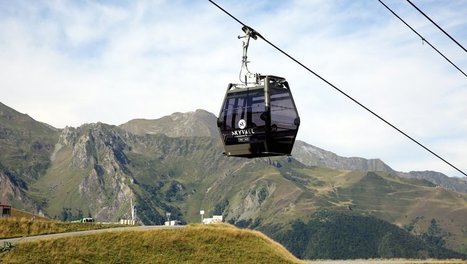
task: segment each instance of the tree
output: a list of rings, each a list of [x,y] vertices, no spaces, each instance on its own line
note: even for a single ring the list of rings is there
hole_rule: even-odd
[[[445,243],[445,241],[443,236],[443,232],[441,228],[438,224],[434,217],[431,221],[426,233],[422,234],[422,239],[429,244],[433,245],[437,247],[444,247]]]
[[[219,203],[215,205],[213,212],[214,215],[223,215],[225,210],[229,205],[229,202],[226,198]]]
[[[62,213],[61,211],[60,217],[62,221],[66,221],[71,220],[72,216],[71,208],[62,208]]]

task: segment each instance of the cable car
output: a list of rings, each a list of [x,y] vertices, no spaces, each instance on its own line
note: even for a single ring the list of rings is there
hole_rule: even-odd
[[[246,69],[245,81],[239,84],[229,83],[217,121],[217,125],[224,144],[225,155],[230,156],[251,158],[286,155],[290,155],[293,147],[300,123],[300,119],[292,95],[289,85],[285,78],[271,75],[251,74],[247,67],[247,51],[250,36],[256,39],[257,33],[249,27],[243,27],[247,39],[243,44],[244,49],[242,69]],[[249,77],[254,81],[248,81]]]

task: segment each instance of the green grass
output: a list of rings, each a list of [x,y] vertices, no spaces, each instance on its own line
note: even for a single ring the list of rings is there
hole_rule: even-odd
[[[88,208],[82,204],[84,204],[80,196],[76,187],[80,184],[86,172],[81,171],[75,168],[70,168],[69,164],[72,162],[72,150],[68,147],[64,147],[56,153],[55,159],[45,175],[44,175],[31,186],[31,195],[39,197],[46,197],[47,205],[47,213],[51,216],[59,216],[64,206],[67,207],[76,209],[81,208],[86,215],[88,212]]]
[[[34,242],[20,243],[0,260],[9,263],[155,263],[302,263],[282,246],[261,233],[255,231],[239,229],[225,224],[218,225],[192,225],[185,228],[175,229],[164,229],[145,231],[130,231],[112,232],[92,235],[45,240]]]

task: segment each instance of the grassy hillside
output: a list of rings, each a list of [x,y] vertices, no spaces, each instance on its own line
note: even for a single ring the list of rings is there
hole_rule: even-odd
[[[2,258],[2,261],[16,263],[125,263],[271,263],[299,263],[301,262],[280,245],[259,232],[239,229],[225,224],[208,226],[196,225],[180,229],[141,231],[128,231],[64,238],[19,244]]]
[[[0,103],[0,185],[1,189],[0,194],[0,202],[8,203],[21,208],[27,208],[31,210],[37,210],[38,206],[37,202],[29,198],[27,193],[23,191],[32,183],[45,173],[50,163],[50,157],[53,152],[55,144],[58,138],[59,134],[58,130],[46,124],[38,122],[33,119],[26,114],[22,114]]]
[[[35,220],[48,221],[49,219],[45,217],[40,216],[35,214],[18,209],[14,208],[11,208],[11,219],[22,219],[22,218],[26,219],[30,219],[34,218]]]
[[[434,232],[428,232],[421,236],[415,236],[403,229],[382,220],[369,216],[363,216],[353,213],[340,213],[328,211],[320,211],[312,215],[309,221],[294,220],[288,228],[273,226],[264,228],[265,233],[269,233],[298,257],[306,259],[350,259],[361,258],[365,259],[372,258],[436,258],[440,259],[453,258],[467,259],[467,255],[461,254],[444,248],[438,233]]]
[[[112,225],[106,224],[88,223],[84,224],[80,223],[73,223],[65,222],[53,221],[38,219],[32,221],[30,217],[24,218],[0,218],[0,238],[8,238],[49,234],[67,232],[90,230],[107,228],[114,227],[122,225]]]
[[[58,139],[59,131],[49,125],[36,121],[27,115],[18,112],[0,103],[0,146],[2,146],[2,152],[0,156],[0,164],[4,166],[3,171],[7,171],[9,175],[15,176],[21,180],[27,182],[33,181],[43,174],[47,168],[49,162],[49,158],[54,149],[54,145]]]
[[[59,217],[64,208],[72,208],[75,210],[82,210],[84,215],[89,215],[89,207],[90,201],[85,200],[80,197],[77,188],[82,180],[89,170],[80,170],[69,165],[72,164],[72,150],[67,147],[62,147],[56,152],[50,167],[45,174],[32,185],[30,193],[32,197],[37,197],[37,200],[42,200],[46,201],[46,208],[45,209],[50,217]],[[89,206],[81,206],[84,204]]]

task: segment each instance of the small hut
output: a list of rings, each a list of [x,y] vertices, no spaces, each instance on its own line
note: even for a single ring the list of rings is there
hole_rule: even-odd
[[[6,217],[10,217],[11,215],[11,205],[1,204],[0,205],[0,218]]]

